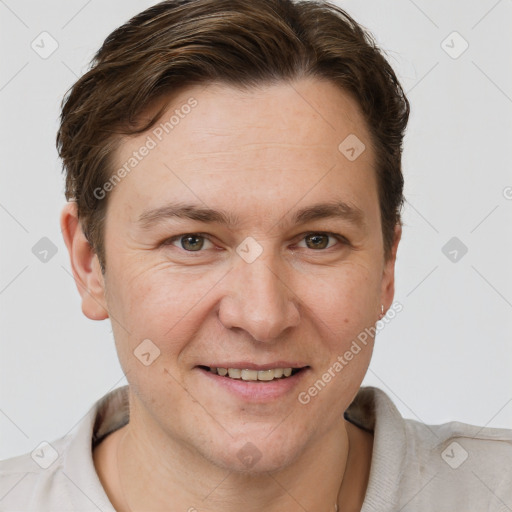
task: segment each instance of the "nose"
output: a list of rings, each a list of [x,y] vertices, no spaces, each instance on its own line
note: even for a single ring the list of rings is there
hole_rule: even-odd
[[[226,328],[233,329],[237,328],[246,331],[254,339],[261,342],[270,342],[276,339],[286,329],[297,326],[300,320],[298,305],[298,300],[286,279],[286,275],[278,270],[275,265],[270,266],[268,260],[261,257],[250,264],[240,260],[237,266],[229,273],[225,282],[225,293],[221,300],[218,314],[221,322]]]

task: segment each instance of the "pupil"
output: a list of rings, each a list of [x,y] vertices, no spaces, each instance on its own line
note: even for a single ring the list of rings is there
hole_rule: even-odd
[[[309,235],[307,238],[307,244],[308,246],[308,242],[312,242],[313,248],[318,248],[322,249],[326,247],[327,247],[328,243],[327,236],[325,235]]]
[[[204,243],[204,241],[201,237],[195,236],[187,236],[182,239],[182,245],[184,249],[191,251],[195,251],[199,250],[203,247]]]

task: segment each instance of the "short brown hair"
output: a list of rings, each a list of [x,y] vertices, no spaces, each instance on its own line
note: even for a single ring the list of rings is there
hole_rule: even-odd
[[[139,121],[155,99],[168,97],[187,86],[215,81],[243,88],[312,76],[330,80],[357,101],[369,128],[376,157],[378,187],[385,255],[389,256],[394,237],[394,227],[401,222],[400,214],[403,203],[403,179],[401,167],[402,142],[409,115],[409,104],[394,72],[369,33],[340,8],[328,2],[316,1],[264,0],[166,0],[144,11],[110,34],[91,62],[91,69],[74,84],[63,99],[60,128],[57,137],[57,146],[66,174],[66,199],[77,201],[78,216],[86,237],[98,256],[103,272],[106,265],[103,232],[108,199],[98,199],[93,192],[108,181],[113,172],[112,155],[124,135],[138,134],[151,128],[165,111],[164,106],[144,124]]]

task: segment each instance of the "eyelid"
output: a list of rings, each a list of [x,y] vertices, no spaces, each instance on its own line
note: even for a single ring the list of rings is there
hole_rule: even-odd
[[[186,233],[183,233],[166,239],[159,245],[164,246],[174,245],[174,242],[178,241],[183,238],[189,236],[195,236],[200,237],[204,239],[211,244],[214,245],[209,235],[205,233],[195,232],[190,232]],[[203,248],[198,251],[188,251],[180,247],[174,246],[179,249],[185,252],[190,253],[198,253],[203,252]]]
[[[328,236],[335,239],[342,245],[350,245],[350,241],[342,235],[330,232],[320,231],[310,231],[300,235],[299,243],[307,237],[311,235],[321,235]],[[317,250],[312,249],[313,252],[319,252],[326,251],[339,244],[334,245],[329,247],[325,249],[321,249]]]

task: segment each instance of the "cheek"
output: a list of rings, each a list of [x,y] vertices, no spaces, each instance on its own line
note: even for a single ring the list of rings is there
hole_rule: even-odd
[[[322,416],[326,424],[336,420],[353,400],[366,373],[371,359],[373,348],[373,331],[377,315],[376,304],[378,300],[378,274],[371,265],[347,264],[342,268],[331,272],[329,278],[318,279],[316,287],[310,280],[309,294],[310,316],[321,341],[324,355],[311,378],[302,386],[297,397],[298,401],[309,413]]]
[[[323,326],[327,334],[326,338],[335,346],[342,345],[366,327],[373,324],[376,320],[380,286],[375,266],[364,262],[348,262],[343,265],[310,275],[305,279],[298,290],[297,295],[306,305],[317,325]]]
[[[198,317],[203,314],[207,306],[209,294],[214,290],[215,284],[223,275],[222,271],[213,270],[209,272],[184,272],[182,268],[174,269],[164,262],[160,264],[141,268],[137,265],[118,267],[124,269],[111,278],[109,283],[111,291],[108,296],[109,310],[112,314],[112,324],[118,324],[117,329],[123,346],[119,349],[132,351],[144,339],[151,339],[161,348],[164,343],[166,352],[179,352],[182,344],[201,326]]]

